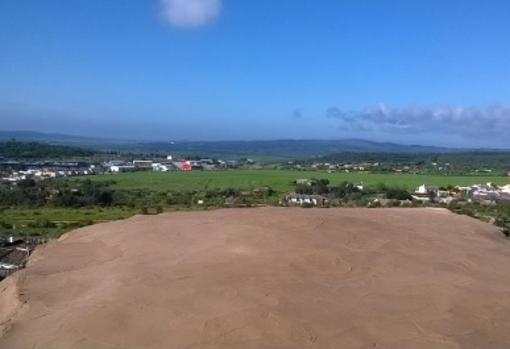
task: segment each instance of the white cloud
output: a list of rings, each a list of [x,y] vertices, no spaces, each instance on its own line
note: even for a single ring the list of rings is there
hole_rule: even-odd
[[[410,134],[425,133],[434,133],[444,135],[459,135],[466,138],[479,137],[487,139],[502,139],[508,137],[507,133],[510,128],[510,106],[496,106],[464,108],[460,107],[408,107],[396,108],[380,104],[380,105],[359,111],[345,111],[335,107],[329,108],[326,112],[327,118],[340,120],[345,126],[355,129],[388,132],[392,134],[396,132],[402,132]]]
[[[174,26],[184,28],[197,28],[208,24],[216,19],[220,15],[222,6],[221,0],[161,0],[163,18]]]

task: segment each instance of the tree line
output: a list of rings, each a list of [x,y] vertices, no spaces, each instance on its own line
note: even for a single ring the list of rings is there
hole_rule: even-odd
[[[19,142],[15,140],[11,140],[6,142],[0,142],[0,157],[8,159],[60,159],[76,157],[84,157],[93,156],[96,152],[78,147],[59,145],[48,144],[35,142]]]

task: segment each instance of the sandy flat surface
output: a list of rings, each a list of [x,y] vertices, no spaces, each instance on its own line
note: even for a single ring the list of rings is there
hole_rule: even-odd
[[[510,348],[510,243],[493,227],[470,218],[435,209],[308,209],[262,208],[173,213],[156,216],[138,216],[127,220],[83,228],[39,249],[33,256],[27,269],[0,284],[0,348],[62,349],[71,348],[290,348]]]

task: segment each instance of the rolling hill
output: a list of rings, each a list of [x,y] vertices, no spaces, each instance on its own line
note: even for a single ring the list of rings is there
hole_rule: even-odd
[[[25,142],[37,142],[61,145],[84,146],[100,150],[112,150],[136,152],[165,153],[204,156],[221,156],[226,157],[257,156],[285,158],[306,158],[324,156],[329,154],[350,152],[351,153],[389,153],[412,154],[457,152],[461,149],[416,145],[405,145],[401,144],[376,142],[358,139],[322,140],[299,140],[295,139],[275,140],[220,141],[180,141],[174,140],[162,141],[109,139],[57,134],[50,134],[28,131],[0,131],[0,141],[14,139]]]

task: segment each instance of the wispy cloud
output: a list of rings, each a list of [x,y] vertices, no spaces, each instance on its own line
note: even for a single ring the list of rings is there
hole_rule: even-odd
[[[208,24],[215,20],[220,15],[222,7],[222,0],[161,0],[161,9],[163,18],[171,24],[171,25],[182,28],[197,28]]]
[[[499,138],[508,137],[507,133],[510,128],[510,106],[474,107],[470,108],[454,107],[411,107],[395,108],[382,104],[359,111],[345,111],[335,107],[327,109],[326,118],[339,120],[345,126],[355,129],[361,129],[382,132],[396,132],[412,134],[427,133],[433,133],[466,137],[478,136],[483,137],[495,137]]]
[[[292,117],[295,119],[299,119],[303,118],[303,114],[301,110],[299,109],[295,109],[292,113]]]

